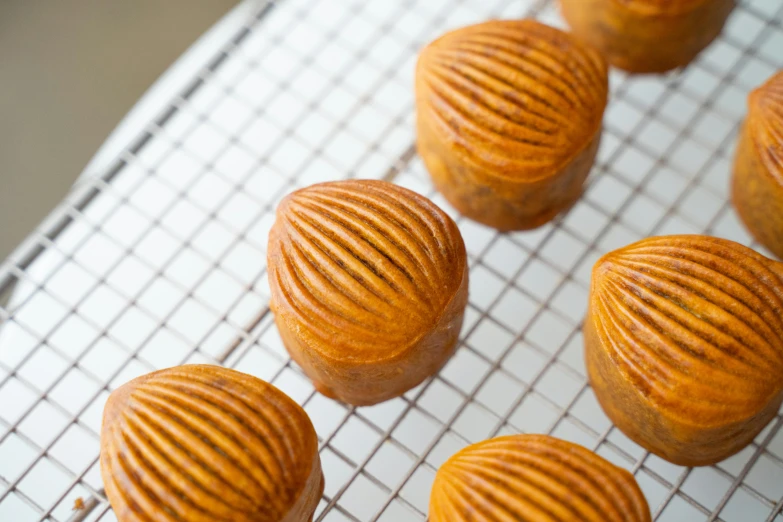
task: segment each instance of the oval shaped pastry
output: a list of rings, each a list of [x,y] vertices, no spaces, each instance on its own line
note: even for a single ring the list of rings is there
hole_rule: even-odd
[[[777,413],[783,399],[783,266],[735,242],[710,237],[685,235],[650,238],[610,253],[600,259],[593,269],[589,309],[584,328],[587,368],[591,384],[608,417],[629,437],[653,453],[675,464],[694,466],[713,464],[743,449]]]
[[[101,471],[107,496],[119,522],[163,521],[174,522],[306,522],[311,520],[324,488],[316,432],[303,409],[275,387],[252,376],[218,366],[187,365],[154,372],[134,379],[113,392],[105,405],[101,438]]]
[[[354,405],[370,405],[401,395],[437,371],[452,354],[456,346],[467,301],[468,275],[466,249],[456,224],[431,201],[411,191],[383,181],[355,180],[319,184],[294,192],[281,201],[268,243],[268,272],[275,320],[288,352],[310,378],[321,393]]]
[[[502,230],[530,229],[542,225],[573,204],[581,194],[584,181],[592,167],[599,142],[603,114],[607,102],[608,72],[603,58],[562,31],[531,20],[488,22],[453,31],[430,44],[420,53],[416,73],[417,135],[418,150],[438,189],[461,213],[475,220]]]
[[[735,159],[733,179],[733,203],[740,217],[755,238],[779,258],[783,260],[783,70],[749,95],[747,117],[740,135]]]
[[[434,522],[484,522],[507,521],[550,522],[651,522],[649,507],[633,475],[581,446],[544,435],[515,435],[492,439],[467,447],[453,456],[437,471],[430,499],[429,521]]]
[[[613,66],[635,73],[660,73],[688,64],[719,35],[735,4],[734,0],[561,0],[562,11],[575,36],[602,52]]]

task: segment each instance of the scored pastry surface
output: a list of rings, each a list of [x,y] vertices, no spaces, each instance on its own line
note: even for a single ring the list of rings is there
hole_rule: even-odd
[[[155,520],[186,522],[222,520],[256,522],[301,522],[310,520],[324,488],[315,431],[304,410],[272,385],[245,374],[217,366],[189,365],[159,371],[134,379],[111,394],[106,405],[101,437],[101,469],[108,498],[120,522]]]
[[[579,152],[600,128],[607,97],[606,65],[597,52],[575,43],[568,34],[532,20],[487,22],[448,33],[425,48],[420,56],[417,68],[417,101],[421,115],[443,141],[452,145],[455,152],[472,165],[486,170],[487,174],[519,181],[531,181],[552,175]]]
[[[488,440],[468,447],[450,458],[437,472],[430,502],[430,519],[434,522],[476,522],[513,521],[647,522],[651,520],[649,507],[633,475],[580,446],[545,435],[515,435]]]
[[[323,393],[353,404],[369,404],[397,396],[436,371],[454,351],[467,300],[468,267],[465,247],[455,223],[431,201],[407,189],[382,181],[355,180],[319,184],[294,192],[281,202],[269,241],[269,278],[275,319],[287,349]]]
[[[783,396],[783,272],[780,265],[735,242],[703,236],[671,236],[650,238],[606,255],[594,267],[588,318],[585,326],[588,368],[598,398],[616,424],[632,438],[655,453],[678,463],[703,464],[724,458],[742,448],[776,413]]]
[[[783,260],[783,71],[773,76],[765,84],[751,92],[748,98],[748,114],[739,138],[734,166],[732,199],[739,216],[756,239],[779,258]]]
[[[783,72],[779,72],[759,88],[754,90],[749,96],[747,123],[748,131],[751,135],[764,164],[770,175],[779,185],[783,188]]]

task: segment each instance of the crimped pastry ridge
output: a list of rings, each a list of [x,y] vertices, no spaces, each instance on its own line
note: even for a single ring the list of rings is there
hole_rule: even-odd
[[[598,263],[594,273],[592,311],[597,333],[610,357],[633,386],[640,390],[651,403],[664,407],[670,401],[672,390],[676,389],[679,396],[688,397],[687,406],[667,412],[687,423],[699,422],[707,426],[741,420],[781,389],[783,374],[783,281],[762,256],[733,242],[700,236],[677,236],[651,239],[609,254]]]
[[[783,187],[783,73],[778,73],[764,84],[749,95],[749,107],[746,125],[752,139],[769,174]]]
[[[529,20],[497,21],[469,27],[450,33],[430,45],[422,52],[418,66],[422,86],[419,103],[428,113],[434,129],[445,141],[453,143],[466,160],[475,165],[513,179],[523,171],[525,178],[518,181],[533,181],[546,177],[552,170],[566,163],[587,144],[600,127],[607,94],[605,64],[593,50],[575,44],[567,34]]]
[[[436,476],[431,503],[431,514],[436,522],[468,520],[486,522],[506,522],[510,521],[531,522],[646,522],[650,520],[649,509],[632,475],[582,447],[544,435],[523,435],[495,438],[472,446],[458,453],[445,463]]]
[[[407,190],[388,184],[382,190],[369,181],[319,184],[294,193],[282,202],[278,209],[279,231],[272,240],[280,262],[269,274],[286,298],[277,300],[276,307],[283,306],[315,336],[327,342],[330,335],[339,330],[342,349],[349,348],[355,353],[375,351],[381,334],[386,343],[404,348],[411,340],[411,332],[420,332],[432,325],[454,291],[459,287],[464,269],[464,250],[457,247],[462,241],[441,241],[434,238],[457,238],[459,233],[453,223],[431,202]],[[411,328],[399,328],[402,321]],[[406,198],[404,203],[396,197],[402,195]]]
[[[293,507],[312,473],[320,473],[320,466],[311,463],[318,447],[312,426],[301,409],[279,391],[257,379],[229,370],[205,366],[186,366],[154,373],[133,381],[113,394],[107,403],[102,438],[102,470],[106,488],[116,512],[134,514],[132,520],[280,522]]]

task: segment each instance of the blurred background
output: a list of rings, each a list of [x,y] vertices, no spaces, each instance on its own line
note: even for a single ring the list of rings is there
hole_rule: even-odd
[[[49,1],[1,0],[0,5],[0,175],[0,260],[4,259],[58,203],[125,115],[173,62],[236,4],[236,0],[135,0],[131,2],[90,0]],[[146,122],[172,97],[162,93],[181,85],[179,79],[192,77],[181,67],[178,74],[168,75],[168,86],[161,83],[133,119]],[[107,167],[99,161],[91,164],[87,174]],[[113,141],[126,146],[130,139],[126,136]],[[106,157],[117,156],[110,144]]]

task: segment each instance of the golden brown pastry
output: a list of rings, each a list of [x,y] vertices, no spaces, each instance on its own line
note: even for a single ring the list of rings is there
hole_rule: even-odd
[[[280,203],[268,243],[268,272],[275,320],[287,350],[323,394],[354,405],[371,405],[400,395],[436,372],[454,352],[467,302],[468,270],[465,246],[455,223],[431,201],[409,190],[382,181],[354,180],[319,184],[292,193]]]
[[[750,249],[731,241],[703,236],[687,235],[650,238],[605,255],[594,267],[588,315],[584,327],[587,368],[591,384],[606,414],[626,435],[651,452],[675,464],[693,466],[714,464],[743,449],[777,413],[783,399],[783,264],[768,259]]]
[[[734,6],[734,0],[561,0],[563,14],[576,36],[605,54],[609,62],[616,67],[635,73],[656,73],[663,72],[688,64],[719,35],[727,18]]]
[[[649,507],[633,475],[581,446],[544,435],[515,435],[488,440],[467,447],[450,458],[437,472],[431,493],[429,522],[489,522],[504,521],[549,522],[651,522]]]
[[[739,139],[735,161],[733,180],[733,202],[740,217],[756,239],[779,258],[783,260],[783,71],[776,74],[762,86],[751,93],[748,100],[748,114]]]
[[[221,520],[236,522],[310,522],[324,488],[315,430],[303,409],[275,387],[252,376],[217,366],[187,365],[154,372],[134,379],[112,393],[105,406],[101,438],[101,471],[107,496],[119,522],[210,522]]]
[[[522,230],[540,226],[571,206],[582,193],[583,183],[593,164],[599,142],[603,115],[607,100],[608,78],[607,67],[602,57],[564,32],[532,20],[487,22],[450,32],[429,45],[421,52],[416,71],[417,147],[436,187],[454,207],[470,218],[501,230]]]

